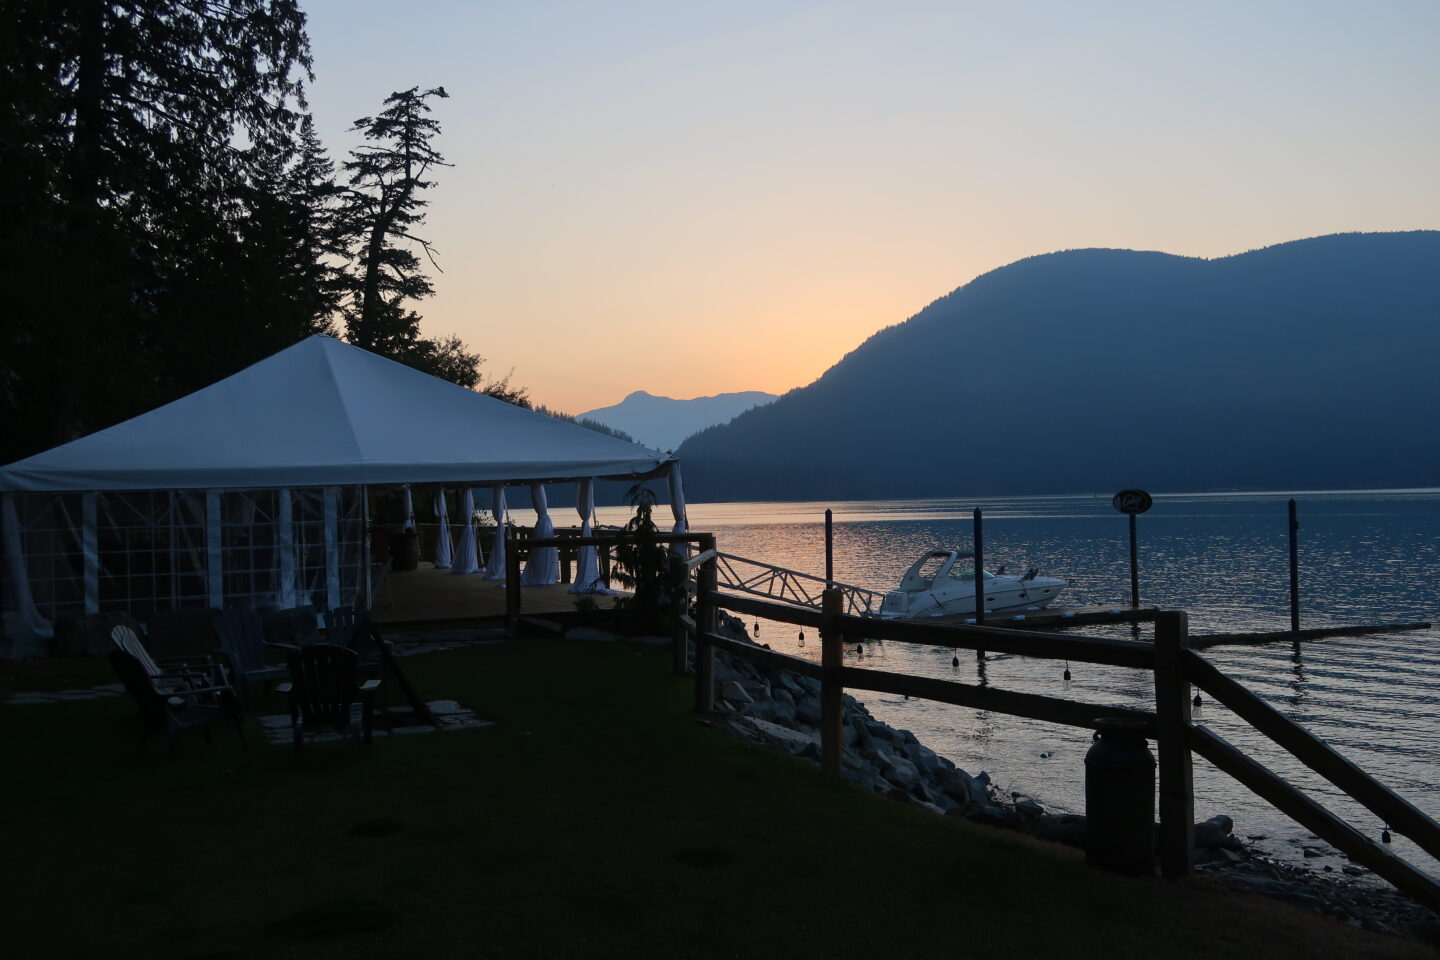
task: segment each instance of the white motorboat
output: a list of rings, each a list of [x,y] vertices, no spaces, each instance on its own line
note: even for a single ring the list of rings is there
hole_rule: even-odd
[[[953,550],[937,550],[923,555],[909,569],[898,588],[885,594],[879,615],[883,619],[910,618],[955,615],[975,615],[975,580],[974,553]],[[1005,575],[1003,566],[999,574],[981,571],[985,586],[984,608],[987,613],[1010,613],[1042,608],[1054,601],[1068,584],[1065,580],[1040,576],[1034,567],[1021,576]]]

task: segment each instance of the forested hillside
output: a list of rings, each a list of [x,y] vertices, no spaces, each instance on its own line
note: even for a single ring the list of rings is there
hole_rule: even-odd
[[[878,332],[812,384],[692,438],[680,450],[692,499],[846,498],[1103,491],[1135,486],[1164,490],[1440,485],[1440,231],[1321,236],[1214,260],[1121,250],[1076,250],[1028,258],[979,277],[902,323]]]

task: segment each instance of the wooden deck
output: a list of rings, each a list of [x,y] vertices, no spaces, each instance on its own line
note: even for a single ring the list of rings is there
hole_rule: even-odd
[[[395,624],[437,621],[501,618],[505,615],[505,586],[503,580],[485,580],[482,574],[455,575],[449,570],[435,570],[432,564],[422,562],[415,571],[391,572],[387,585],[380,588],[371,612],[377,623]],[[522,614],[533,615],[575,611],[577,596],[569,593],[570,583],[545,586],[526,586],[521,588]],[[602,595],[590,595],[601,608],[613,606],[614,597]]]

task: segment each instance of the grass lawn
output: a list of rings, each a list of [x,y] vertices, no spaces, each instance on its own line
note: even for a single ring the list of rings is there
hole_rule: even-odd
[[[0,848],[0,949],[5,957],[369,958],[542,957],[1316,957],[1431,957],[1424,945],[1369,934],[1278,904],[1194,882],[1118,878],[1086,869],[1076,853],[899,805],[824,778],[812,766],[729,739],[695,719],[687,680],[669,676],[669,652],[652,648],[531,639],[406,658],[403,666],[426,699],[456,699],[498,721],[490,728],[380,739],[366,756],[349,743],[309,746],[298,759],[288,746],[267,746],[252,722],[248,753],[223,729],[209,748],[192,734],[167,761],[160,737],[134,760],[133,704],[126,698],[0,708],[5,763]],[[107,669],[74,662],[58,668],[15,667],[17,690],[65,678],[111,682]],[[272,697],[262,712],[285,712],[284,701]]]

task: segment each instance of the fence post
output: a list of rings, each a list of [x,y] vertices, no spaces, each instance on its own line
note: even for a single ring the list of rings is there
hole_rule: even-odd
[[[506,551],[506,627],[513,633],[517,628],[521,605],[520,579],[521,573],[518,540],[514,538],[507,538]]]
[[[1300,612],[1298,558],[1298,538],[1299,526],[1296,500],[1292,497],[1288,502],[1289,566],[1290,608],[1291,629],[1294,633],[1300,631]]]
[[[683,560],[675,554],[670,554],[670,613],[672,624],[672,670],[677,675],[689,674],[689,633],[683,619],[688,612],[688,594],[686,589],[689,576],[689,572]]]
[[[1155,623],[1155,643],[1156,735],[1158,758],[1160,837],[1159,849],[1162,875],[1171,878],[1189,875],[1193,868],[1194,824],[1193,770],[1189,739],[1191,720],[1191,702],[1189,684],[1183,670],[1182,651],[1188,644],[1188,616],[1182,611],[1166,611],[1158,614]]]
[[[717,587],[716,560],[712,557],[700,566],[697,578],[697,602],[695,654],[696,711],[702,714],[708,714],[713,710],[714,690],[714,648],[707,639],[708,635],[717,631],[718,622],[717,609],[712,599]],[[715,549],[714,535],[702,537],[698,547],[702,552]]]
[[[841,671],[843,663],[843,638],[834,624],[842,611],[843,597],[841,591],[835,588],[824,590],[822,598],[822,619],[820,629],[822,648],[821,675],[821,768],[824,773],[838,777],[842,770],[843,728],[843,684],[841,680]]]

